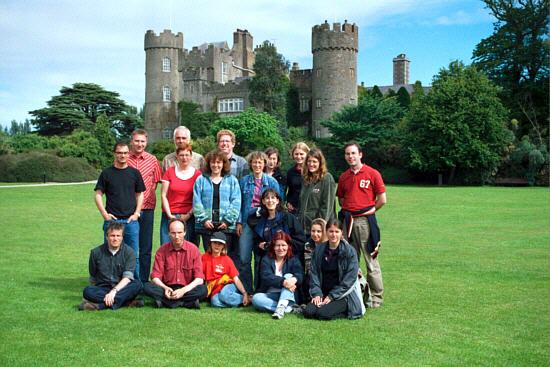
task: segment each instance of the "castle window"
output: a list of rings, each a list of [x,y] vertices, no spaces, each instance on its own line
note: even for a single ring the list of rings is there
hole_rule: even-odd
[[[244,110],[244,102],[243,98],[231,98],[227,99],[220,99],[218,102],[218,112],[222,113],[229,112],[240,112]]]
[[[321,68],[317,68],[316,71],[316,76],[319,77],[321,76],[321,73],[322,69]]]
[[[164,103],[165,102],[171,102],[171,91],[170,87],[166,86],[165,85],[162,89],[162,94]]]
[[[316,106],[317,108],[321,108],[321,99],[316,99]]]
[[[221,65],[221,83],[223,84],[227,82],[228,80],[228,76],[227,63],[222,62]]]
[[[165,72],[170,72],[171,70],[171,62],[170,58],[166,57],[165,56],[162,60],[162,71]]]
[[[162,138],[165,139],[170,139],[172,138],[171,134],[172,136],[172,131],[169,129],[164,129],[162,132]]]
[[[350,76],[352,79],[355,78],[355,69],[353,68],[348,69],[350,70]]]
[[[305,98],[301,99],[300,100],[300,112],[306,112],[310,110],[310,100]]]

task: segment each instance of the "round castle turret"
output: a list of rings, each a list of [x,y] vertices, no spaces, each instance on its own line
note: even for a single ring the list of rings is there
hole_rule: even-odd
[[[312,82],[312,132],[315,137],[325,137],[329,135],[328,129],[320,125],[321,121],[330,118],[334,112],[338,111],[346,104],[357,104],[357,77],[356,73],[357,67],[358,40],[359,30],[357,25],[345,22],[344,24],[335,23],[331,26],[325,21],[326,23],[312,27],[312,47],[313,59]]]
[[[183,36],[181,32],[174,34],[169,30],[165,30],[157,36],[151,29],[145,33],[144,48],[146,54],[145,91],[145,118],[144,125],[149,134],[149,140],[154,141],[171,136],[172,131],[178,124],[177,104],[180,99],[181,82],[178,71],[180,53],[183,51]]]

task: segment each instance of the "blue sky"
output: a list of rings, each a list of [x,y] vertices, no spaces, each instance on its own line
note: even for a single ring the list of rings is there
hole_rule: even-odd
[[[158,33],[165,29],[184,33],[184,48],[207,42],[227,40],[231,47],[233,31],[237,28],[249,29],[256,45],[267,39],[273,42],[289,62],[299,62],[301,68],[311,68],[311,27],[316,24],[347,21],[359,25],[358,81],[369,85],[390,85],[392,81],[392,58],[404,52],[411,61],[411,82],[419,80],[425,85],[431,84],[432,76],[456,58],[470,64],[472,52],[478,42],[492,33],[494,20],[480,0],[384,0],[341,1],[325,0],[280,1],[262,0],[245,2],[172,0],[160,1],[125,1],[1,0],[0,5],[0,31],[2,35],[0,66],[0,123],[7,126],[13,118],[20,121],[30,117],[28,111],[44,107],[51,96],[58,94],[60,88],[78,82],[93,82],[118,93],[130,105],[141,106],[144,101],[144,61],[143,40],[146,30],[151,29]]]

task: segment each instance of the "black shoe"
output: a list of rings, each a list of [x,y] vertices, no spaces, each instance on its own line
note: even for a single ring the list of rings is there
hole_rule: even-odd
[[[144,306],[144,301],[140,299],[134,299],[128,303],[128,307],[131,308],[140,308]]]
[[[192,302],[186,303],[184,307],[188,308],[189,309],[200,309],[200,303],[198,299],[196,299],[196,300]]]
[[[162,308],[164,307],[162,301],[158,300],[154,300],[155,304],[155,307],[158,308]]]

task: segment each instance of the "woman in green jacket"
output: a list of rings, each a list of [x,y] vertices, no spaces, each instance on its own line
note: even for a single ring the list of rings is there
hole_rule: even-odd
[[[307,154],[305,162],[302,169],[303,181],[302,189],[300,193],[300,204],[298,217],[304,229],[305,233],[309,233],[312,221],[317,218],[321,218],[328,222],[331,219],[335,218],[335,199],[336,185],[332,176],[327,170],[325,158],[321,150],[317,148],[313,148]]]

